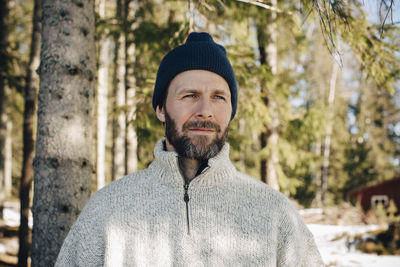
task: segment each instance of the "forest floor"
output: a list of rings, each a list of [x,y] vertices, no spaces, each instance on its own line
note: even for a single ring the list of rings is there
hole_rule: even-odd
[[[326,266],[349,267],[396,267],[400,266],[400,255],[381,255],[364,253],[356,249],[361,239],[371,236],[373,232],[386,230],[388,226],[377,219],[373,216],[366,216],[358,209],[348,204],[344,203],[342,205],[320,209],[302,209],[299,206],[299,211],[315,238],[316,243]],[[17,265],[18,244],[19,204],[15,201],[6,202],[3,212],[4,220],[0,221],[0,267],[8,267]],[[30,218],[29,226],[32,226],[32,218]]]

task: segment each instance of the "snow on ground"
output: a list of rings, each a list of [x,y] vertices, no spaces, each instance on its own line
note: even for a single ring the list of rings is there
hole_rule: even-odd
[[[309,229],[313,233],[315,240],[325,264],[328,266],[347,267],[400,267],[400,256],[380,256],[372,254],[366,254],[356,250],[354,246],[348,245],[346,236],[350,236],[354,237],[356,235],[379,229],[379,226],[375,225],[338,226],[332,225],[312,224],[308,224]]]
[[[4,221],[7,226],[16,227],[18,227],[20,223],[19,203],[15,202],[5,202],[4,204],[3,215]],[[29,212],[28,224],[31,229],[33,225],[33,223],[32,214],[33,213]]]

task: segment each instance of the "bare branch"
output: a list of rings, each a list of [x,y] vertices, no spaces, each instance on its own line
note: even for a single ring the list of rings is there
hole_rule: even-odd
[[[382,4],[385,4],[387,11],[384,19],[381,25],[380,32],[380,38],[382,38],[384,30],[384,27],[389,14],[391,15],[391,19],[393,23],[393,8],[394,0],[390,0],[390,2],[389,6],[387,5],[385,0],[382,0],[380,8],[382,7]]]
[[[292,15],[293,15],[293,12],[289,11],[285,11],[274,7],[259,1],[253,0],[235,0],[241,2],[258,6],[263,8],[266,9],[279,13],[286,13]]]

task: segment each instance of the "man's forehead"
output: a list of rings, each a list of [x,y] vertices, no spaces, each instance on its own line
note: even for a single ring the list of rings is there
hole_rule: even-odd
[[[181,91],[196,91],[194,90],[201,91],[207,90],[216,91],[223,93],[230,94],[230,89],[228,84],[225,79],[218,75],[212,72],[201,70],[191,70],[178,74],[171,82],[168,90]]]
[[[222,87],[218,88],[212,87],[205,87],[200,85],[198,86],[194,86],[190,87],[184,86],[180,87],[178,86],[172,89],[173,90],[174,90],[176,94],[189,93],[210,93],[217,94],[230,95],[230,91],[229,88]]]

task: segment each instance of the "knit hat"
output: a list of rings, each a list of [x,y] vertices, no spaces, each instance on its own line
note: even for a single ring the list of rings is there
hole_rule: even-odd
[[[224,47],[214,42],[212,38],[208,33],[202,32],[203,33],[191,32],[188,37],[185,44],[177,47],[169,52],[163,59],[158,70],[153,96],[152,103],[154,109],[164,101],[165,93],[172,79],[177,75],[182,72],[190,70],[205,70],[213,72],[219,75],[225,79],[229,86],[231,94],[232,112],[231,119],[233,119],[235,115],[237,107],[237,84],[233,69],[226,55],[226,51]]]

